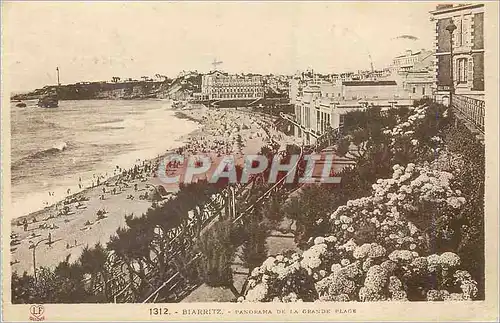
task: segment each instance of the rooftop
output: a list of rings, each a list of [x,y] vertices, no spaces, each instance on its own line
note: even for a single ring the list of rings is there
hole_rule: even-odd
[[[471,9],[475,8],[484,7],[484,4],[480,3],[470,4],[464,3],[466,4],[463,3],[459,4],[445,4],[437,5],[436,10],[429,12],[433,15],[450,12],[462,10],[467,9]]]
[[[392,80],[382,80],[376,81],[371,80],[367,81],[343,81],[342,84],[346,86],[393,86],[397,85],[396,81]]]

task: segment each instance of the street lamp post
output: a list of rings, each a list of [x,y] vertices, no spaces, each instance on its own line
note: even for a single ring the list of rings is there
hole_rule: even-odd
[[[33,249],[33,261],[34,275],[35,285],[37,284],[36,267],[36,248],[40,243],[44,241],[49,240],[49,238],[46,238],[39,240],[36,244],[31,241],[29,241],[30,245],[29,249]]]
[[[453,54],[453,33],[457,28],[455,24],[453,23],[453,19],[450,19],[450,23],[446,28],[450,35],[450,105],[452,108],[452,100],[454,93],[454,83]]]

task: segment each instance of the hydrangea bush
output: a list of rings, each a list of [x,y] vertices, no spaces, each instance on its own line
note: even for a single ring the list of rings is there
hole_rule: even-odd
[[[335,236],[317,237],[313,246],[301,255],[295,253],[288,257],[280,255],[268,258],[261,266],[254,269],[249,279],[249,289],[245,297],[240,297],[239,302],[271,302],[330,301],[397,301],[420,300],[436,301],[457,300],[473,300],[478,291],[475,282],[467,271],[459,270],[460,259],[455,253],[447,252],[422,256],[414,251],[402,249],[389,252],[382,245],[375,243],[356,244],[352,239],[342,245],[337,244]]]
[[[370,196],[352,200],[339,207],[330,216],[330,236],[311,239],[311,246],[301,254],[296,253],[289,256],[270,257],[261,266],[254,269],[249,279],[249,291],[240,301],[260,302],[275,301],[285,302],[298,301],[373,301],[392,300],[396,301],[417,300],[472,300],[478,294],[476,283],[467,271],[460,270],[460,257],[454,253],[448,251],[436,253],[428,232],[423,231],[410,220],[417,214],[434,222],[433,212],[438,212],[441,225],[434,226],[433,231],[441,231],[446,238],[447,220],[466,202],[460,191],[452,189],[453,174],[432,168],[428,165],[420,166],[409,164],[405,167],[396,164],[393,168],[392,178],[377,180]],[[372,229],[369,234],[365,234],[367,226]]]
[[[465,203],[465,199],[459,190],[453,190],[451,187],[452,173],[432,169],[428,166],[416,166],[410,163],[405,167],[398,165],[393,166],[394,173],[390,179],[379,179],[372,187],[373,191],[371,196],[349,201],[343,206],[338,207],[336,211],[331,215],[332,233],[343,243],[353,238],[359,243],[366,239],[381,243],[392,251],[398,249],[406,249],[414,251],[431,250],[436,247],[431,244],[437,240],[432,238],[436,235],[442,240],[451,235],[448,223],[460,207]],[[416,228],[425,227],[430,223],[431,230],[427,233]],[[371,228],[369,234],[359,234],[360,229]],[[412,220],[418,221],[419,224],[425,221],[425,225],[415,225]]]
[[[410,161],[432,159],[443,149],[444,145],[442,132],[446,127],[450,120],[447,109],[442,106],[424,104],[419,106],[409,108],[409,113],[404,119],[400,118],[395,126],[386,128],[383,132],[388,138],[390,148],[394,156],[396,162],[408,163]]]

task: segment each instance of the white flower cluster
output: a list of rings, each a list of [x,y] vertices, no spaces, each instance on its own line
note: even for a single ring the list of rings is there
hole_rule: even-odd
[[[446,269],[455,268],[460,265],[460,257],[452,252],[444,252],[442,255],[432,254],[427,257],[428,272],[432,272],[436,271],[441,268]]]
[[[432,138],[431,136],[431,141],[438,143],[442,143],[444,141],[438,136],[433,136]]]
[[[259,283],[247,292],[245,300],[249,302],[259,302],[264,300],[267,295],[268,289],[268,288],[267,284],[261,283]],[[240,299],[241,302],[244,299]]]
[[[304,270],[306,267],[302,266],[301,263],[305,259],[296,253],[288,257],[281,255],[274,257],[268,257],[261,266],[253,269],[250,275],[248,282],[249,289],[246,297],[238,299],[241,302],[258,302],[270,300],[270,287],[277,282],[284,282],[288,286],[292,285],[291,280],[300,270]],[[295,300],[295,298],[293,297],[283,297],[279,300],[285,302]],[[276,299],[272,299],[273,301],[277,301]],[[301,301],[298,298],[296,301]]]
[[[314,245],[303,253],[302,256],[303,258],[300,263],[301,263],[302,267],[306,268],[309,271],[318,268],[321,264],[321,256],[325,253],[327,249],[327,245],[324,243],[320,243]]]
[[[412,262],[414,258],[418,257],[418,253],[407,250],[395,250],[388,256],[390,260],[396,263],[410,263]]]
[[[301,302],[310,291],[303,288],[306,281],[312,282],[319,301],[379,301],[383,300],[408,301],[407,283],[409,279],[423,277],[434,274],[447,275],[455,279],[446,279],[451,285],[441,286],[441,290],[429,290],[426,295],[427,300],[472,300],[478,295],[477,284],[467,271],[455,269],[461,264],[458,255],[448,252],[421,257],[417,252],[403,249],[391,251],[388,255],[385,247],[377,243],[367,243],[359,246],[351,239],[340,246],[333,236],[327,237],[315,237],[313,245],[302,254],[295,253],[288,257],[282,256],[270,257],[259,267],[253,270],[249,282],[250,289],[245,297],[238,299],[244,302],[260,302],[264,301],[285,302]],[[448,287],[454,288],[459,285],[463,293],[449,293]]]
[[[376,242],[383,242],[384,246],[391,245],[394,249],[407,249],[415,251],[423,244],[424,237],[415,225],[407,220],[405,215],[418,209],[422,202],[435,203],[436,207],[450,207],[454,209],[460,208],[466,201],[459,190],[452,190],[451,185],[453,175],[447,172],[431,169],[428,165],[420,166],[410,163],[405,167],[394,164],[392,178],[386,179],[379,179],[372,187],[373,191],[371,196],[348,201],[346,205],[338,207],[331,217],[331,222],[338,238],[348,240],[361,226],[369,224],[374,225],[380,240]]]
[[[330,236],[310,238],[312,245],[301,254],[296,253],[288,257],[282,256],[270,257],[259,267],[254,269],[249,280],[249,290],[245,298],[239,301],[268,301],[291,302],[310,299],[313,294],[321,301],[368,301],[391,300],[404,301],[408,300],[408,289],[408,281],[414,279],[427,281],[431,275],[439,275],[448,277],[440,281],[451,282],[458,285],[441,285],[438,289],[424,290],[422,296],[430,300],[465,300],[474,299],[477,295],[476,283],[467,272],[456,270],[460,264],[459,256],[451,252],[422,256],[418,255],[424,251],[424,235],[415,225],[407,220],[408,212],[418,212],[422,202],[440,209],[461,207],[465,201],[460,191],[451,189],[453,176],[449,173],[430,168],[429,165],[419,166],[409,163],[406,167],[394,165],[392,178],[379,180],[373,186],[372,195],[349,201],[335,210],[331,216],[332,231]],[[355,241],[358,230],[370,225],[376,228],[371,236],[374,240],[358,245]],[[448,292],[449,288],[455,288],[459,285],[462,290],[460,294]]]
[[[462,291],[463,299],[466,300],[473,300],[477,295],[478,291],[477,287],[477,283],[476,281],[472,279],[471,275],[466,271],[461,270],[457,270],[454,275],[455,281],[458,283],[460,283],[460,287]]]
[[[424,119],[428,107],[424,105],[425,106],[421,106],[414,108],[409,108],[413,110],[412,113],[405,122],[400,122],[392,129],[387,129],[382,132],[385,134],[391,136],[391,144],[394,145],[396,141],[396,138],[401,137],[410,137],[414,134],[414,130],[418,121]],[[417,145],[419,140],[412,139],[412,144]]]
[[[356,248],[353,253],[353,257],[357,259],[362,259],[367,257],[372,258],[376,258],[385,256],[386,252],[386,249],[382,246],[376,243],[372,243],[370,244],[366,243]]]

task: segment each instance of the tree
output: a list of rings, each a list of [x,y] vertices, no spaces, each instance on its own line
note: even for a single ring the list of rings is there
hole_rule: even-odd
[[[94,291],[97,286],[102,284],[102,288],[103,296],[105,300],[110,300],[111,295],[109,295],[109,287],[107,284],[109,277],[106,266],[109,254],[109,252],[98,242],[93,248],[85,247],[80,256],[79,261],[81,265],[83,273],[90,274],[90,285]]]
[[[295,241],[300,246],[304,246],[310,237],[314,235],[322,235],[327,227],[323,222],[324,220],[332,209],[334,200],[332,196],[320,186],[315,185],[303,187],[298,196],[291,198],[284,208],[284,214],[289,218],[296,221],[296,226]]]
[[[234,254],[235,248],[230,242],[231,238],[232,223],[230,219],[228,220],[216,222],[213,226],[203,233],[197,243],[198,250],[203,254],[203,258],[199,266],[200,275],[206,284],[213,287],[226,287],[230,289],[237,298],[239,293],[234,286],[231,265]]]
[[[243,244],[243,260],[246,266],[250,271],[261,264],[267,258],[267,250],[266,241],[269,231],[268,225],[264,221],[262,214],[258,208],[254,208],[248,218],[243,223],[245,240]]]
[[[11,278],[11,292],[12,296],[11,299],[13,304],[25,304],[36,303],[37,299],[35,298],[36,292],[34,281],[34,278],[26,272],[24,272],[22,276],[18,275],[17,272],[13,272]]]

